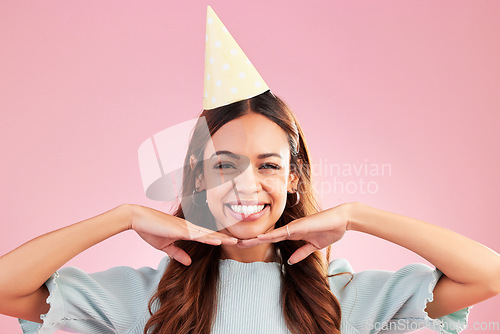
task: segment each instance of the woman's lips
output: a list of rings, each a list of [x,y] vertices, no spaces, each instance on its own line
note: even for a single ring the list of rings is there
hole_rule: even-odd
[[[264,215],[269,209],[269,204],[265,204],[264,209],[258,212],[252,214],[248,214],[240,213],[233,211],[228,204],[224,205],[225,209],[228,211],[230,215],[239,221],[253,221],[258,219]]]
[[[253,200],[243,200],[241,199],[237,201],[228,202],[224,204],[229,205],[261,205],[270,204],[268,203],[263,201]]]

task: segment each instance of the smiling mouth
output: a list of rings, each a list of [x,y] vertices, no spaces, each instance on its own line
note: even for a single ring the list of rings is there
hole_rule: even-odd
[[[251,205],[231,204],[225,204],[230,210],[236,213],[246,215],[250,215],[258,213],[264,210],[264,209],[270,204],[266,203],[265,204],[255,205]]]

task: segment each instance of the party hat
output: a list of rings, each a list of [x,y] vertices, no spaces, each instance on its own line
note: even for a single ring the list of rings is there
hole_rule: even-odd
[[[263,93],[270,89],[255,68],[210,6],[207,6],[207,12],[205,50],[205,64],[203,108],[206,110],[226,105],[253,97]]]

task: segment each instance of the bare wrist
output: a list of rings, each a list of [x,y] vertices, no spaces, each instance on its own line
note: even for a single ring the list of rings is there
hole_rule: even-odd
[[[132,229],[132,223],[134,215],[134,210],[135,204],[122,204],[118,206],[113,210],[116,210],[119,215],[124,218],[119,220],[122,226],[122,230],[124,231]]]
[[[358,222],[357,217],[359,216],[357,215],[363,208],[364,204],[363,204],[359,202],[350,202],[345,204],[346,206],[346,212],[347,218],[346,231],[353,230],[357,230],[356,225]]]

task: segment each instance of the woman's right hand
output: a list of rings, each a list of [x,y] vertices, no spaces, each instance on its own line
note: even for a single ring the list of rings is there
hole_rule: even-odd
[[[129,204],[131,211],[131,216],[129,228],[137,232],[141,238],[155,248],[166,253],[177,261],[187,266],[191,264],[191,259],[186,252],[173,244],[177,240],[191,240],[217,246],[222,244],[231,245],[235,245],[238,240],[223,233],[213,231],[209,229],[201,227],[181,218],[147,207],[135,204]]]

